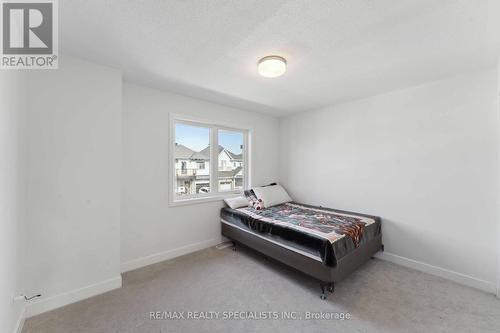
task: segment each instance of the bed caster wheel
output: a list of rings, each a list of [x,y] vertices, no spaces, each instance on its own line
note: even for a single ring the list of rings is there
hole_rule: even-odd
[[[326,283],[320,282],[321,293],[320,297],[322,300],[326,300],[325,292],[325,288],[328,291],[333,292],[333,284],[331,283]]]

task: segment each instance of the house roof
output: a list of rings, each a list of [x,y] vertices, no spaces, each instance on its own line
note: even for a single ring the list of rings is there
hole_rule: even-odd
[[[207,147],[199,152],[199,154],[200,154],[207,157],[206,159],[208,160],[210,155],[210,146],[207,146]],[[219,150],[219,154],[220,152],[222,150]],[[221,146],[218,147],[221,148]]]
[[[241,161],[242,159],[242,154],[235,154],[231,152],[228,150],[226,150],[231,158],[234,160]]]
[[[204,149],[199,152],[197,152],[181,144],[176,143],[175,148],[174,155],[176,159],[180,159],[203,160],[210,160],[210,146],[208,146]],[[224,146],[219,145],[218,150],[218,154],[225,150],[230,158],[233,160],[240,161],[242,160],[242,154],[235,154],[228,150],[223,147]]]
[[[206,150],[204,150],[200,152],[196,152],[189,158],[192,160],[209,160],[209,155],[207,155],[203,152]]]
[[[189,148],[181,144],[175,143],[174,152],[174,157],[177,159],[190,159],[191,157],[195,152]]]
[[[234,160],[241,161],[242,159],[242,154],[235,154],[230,151],[229,150],[224,148],[223,146],[219,145],[218,148],[218,154],[219,154],[224,150],[228,153],[229,157]],[[204,155],[205,156],[209,156],[210,154],[210,146],[207,146],[206,148],[199,152],[199,153]]]

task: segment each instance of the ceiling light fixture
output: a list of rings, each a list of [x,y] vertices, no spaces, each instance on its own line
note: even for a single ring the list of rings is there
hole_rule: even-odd
[[[286,68],[287,64],[285,58],[278,56],[267,56],[259,60],[258,65],[258,71],[260,75],[265,77],[272,78],[277,77],[282,75],[286,72]]]

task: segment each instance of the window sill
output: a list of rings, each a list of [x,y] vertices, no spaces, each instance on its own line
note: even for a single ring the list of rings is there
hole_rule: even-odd
[[[199,197],[194,197],[182,199],[178,199],[170,200],[169,205],[170,207],[174,207],[188,205],[202,204],[203,203],[218,201],[222,201],[226,198],[234,197],[242,195],[242,191],[232,191],[234,192],[221,193]]]

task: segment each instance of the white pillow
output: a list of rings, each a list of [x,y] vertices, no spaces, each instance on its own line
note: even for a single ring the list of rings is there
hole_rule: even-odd
[[[288,194],[285,190],[281,185],[272,185],[274,186],[269,186],[253,188],[253,190],[257,198],[262,200],[265,208],[292,201],[292,200]]]
[[[225,198],[224,200],[225,202],[231,209],[235,209],[248,206],[249,204],[248,200],[245,197],[241,196],[237,196],[239,197]]]

